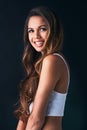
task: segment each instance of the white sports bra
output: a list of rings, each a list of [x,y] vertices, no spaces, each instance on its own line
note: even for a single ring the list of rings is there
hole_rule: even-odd
[[[47,108],[46,115],[47,116],[63,116],[64,114],[64,110],[65,104],[67,93],[60,93],[53,90],[50,97]],[[67,64],[65,60],[60,54],[56,53],[52,54],[55,55],[57,55],[61,57],[66,65],[67,66],[68,74],[68,85],[69,87],[70,77],[69,70]],[[32,102],[29,107],[30,114],[32,112],[33,106],[33,102]]]

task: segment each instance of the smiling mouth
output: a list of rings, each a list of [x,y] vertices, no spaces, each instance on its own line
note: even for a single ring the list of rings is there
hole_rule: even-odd
[[[39,47],[43,46],[44,42],[40,42],[38,41],[33,43],[36,44],[37,47]]]

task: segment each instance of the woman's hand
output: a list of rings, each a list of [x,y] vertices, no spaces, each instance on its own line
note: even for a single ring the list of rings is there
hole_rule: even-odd
[[[19,120],[17,127],[17,129],[15,130],[25,130],[26,126],[26,123],[21,120]]]

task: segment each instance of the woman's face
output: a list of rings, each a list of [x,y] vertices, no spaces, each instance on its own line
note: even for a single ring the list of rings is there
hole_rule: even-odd
[[[46,22],[44,20],[41,16],[33,16],[31,17],[30,18],[28,24],[28,37],[31,44],[34,48],[35,50],[39,52],[44,53],[44,51],[46,44],[47,38],[48,40],[49,29]]]

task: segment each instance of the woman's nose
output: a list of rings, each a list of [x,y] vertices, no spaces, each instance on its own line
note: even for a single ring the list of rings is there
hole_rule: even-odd
[[[36,38],[40,38],[41,37],[39,31],[35,31],[34,37]]]

